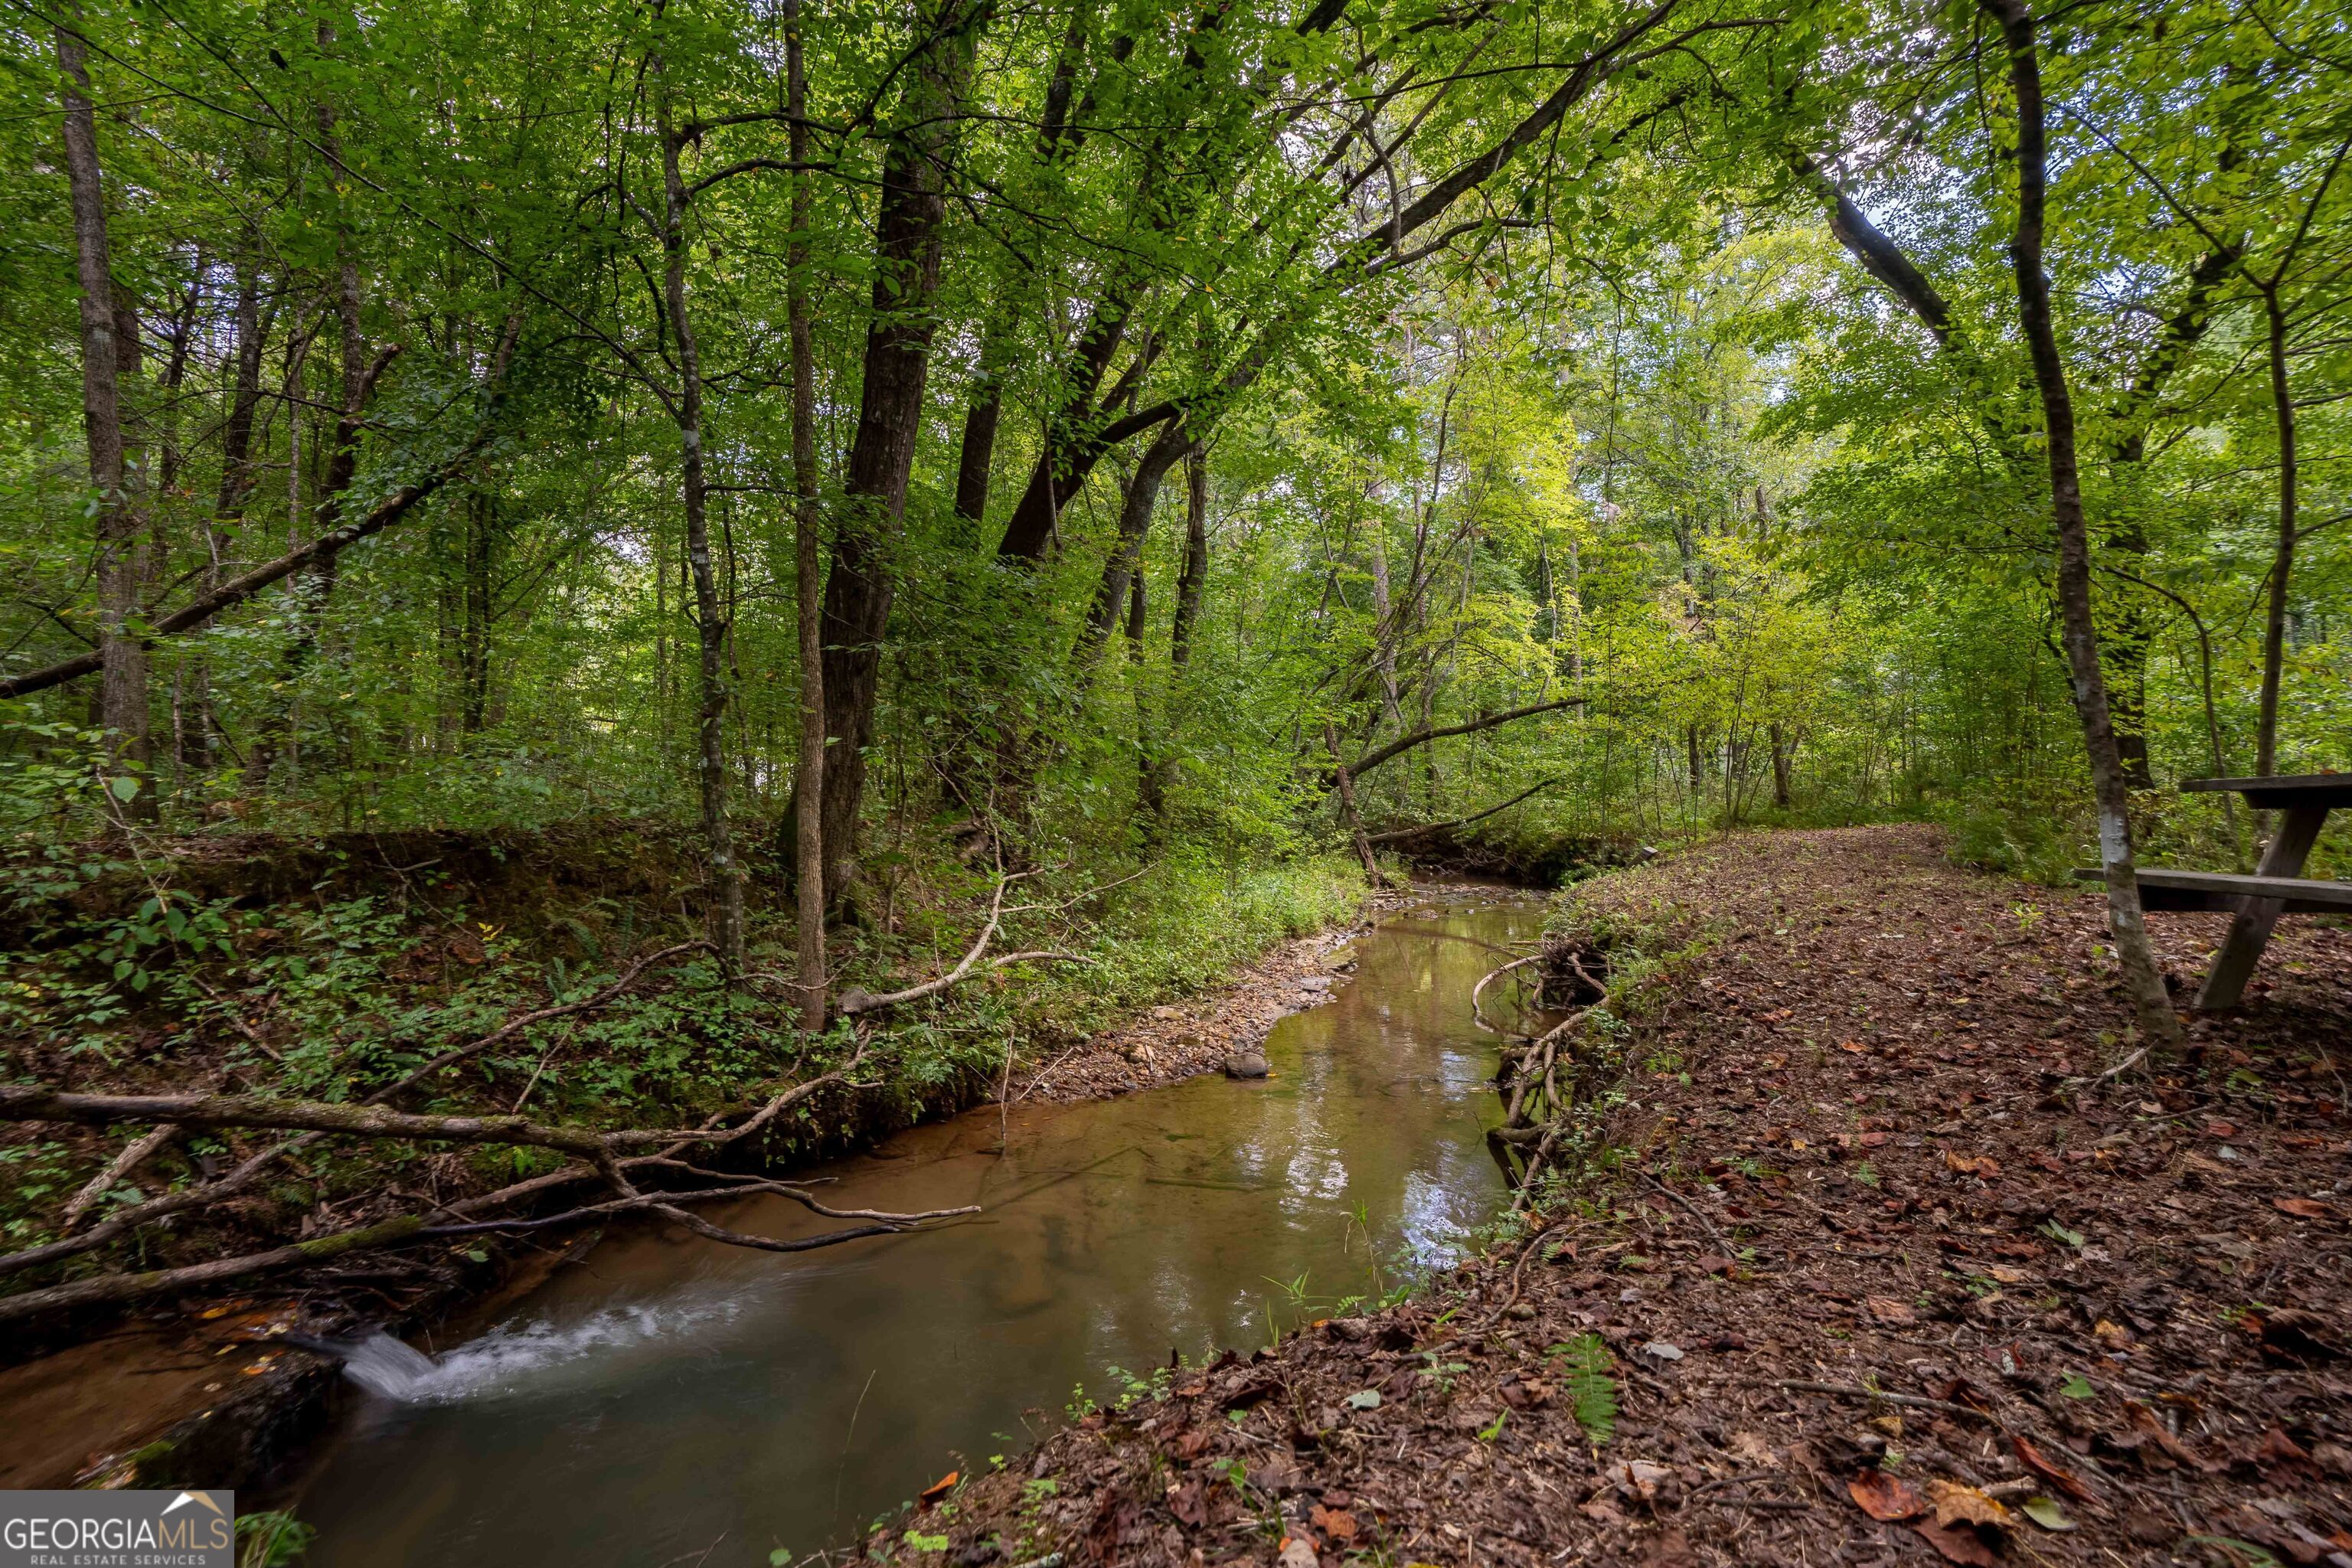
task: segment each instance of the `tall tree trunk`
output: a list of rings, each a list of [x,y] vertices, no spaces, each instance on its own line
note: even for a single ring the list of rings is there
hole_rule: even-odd
[[[1189,668],[1199,610],[1203,597],[1209,564],[1207,532],[1208,464],[1204,447],[1195,443],[1187,456],[1187,526],[1186,543],[1171,623],[1171,663],[1178,673]]]
[[[2279,454],[2276,545],[2268,584],[2258,716],[2256,774],[2268,777],[2276,771],[2278,711],[2298,520],[2298,478],[2295,424],[2287,363],[2287,323],[2275,283],[2264,292],[2269,374]]]
[[[809,258],[805,237],[811,198],[806,153],[804,57],[800,0],[784,0],[790,159],[795,166],[791,208],[793,240],[787,250],[792,395],[792,444],[794,491],[796,630],[800,679],[798,762],[795,772],[794,849],[798,973],[803,1030],[823,1030],[829,1006],[824,923],[826,897],[823,803],[826,757],[819,489],[815,434],[815,381],[807,272]]]
[[[983,521],[991,487],[993,450],[1003,407],[1002,363],[1010,330],[992,318],[983,332],[982,347],[968,404],[960,446],[954,508],[955,516],[975,525]]]
[[[948,163],[974,51],[980,13],[963,8],[964,0],[927,6],[920,25],[931,42],[913,66],[886,156],[877,224],[877,266],[864,358],[859,415],[849,458],[824,596],[824,693],[829,742],[822,796],[824,883],[829,902],[841,900],[852,874],[865,777],[864,748],[869,741],[877,693],[881,647],[895,588],[887,554],[902,518],[934,336]]]
[[[2034,21],[2021,0],[1980,0],[2003,30],[2018,119],[2019,207],[2011,253],[2020,314],[2044,411],[2054,528],[2059,541],[2057,583],[2073,692],[2084,735],[2097,811],[2103,870],[2109,900],[2110,926],[2126,988],[2145,1038],[2158,1049],[2178,1046],[2182,1033],[2148,940],[2137,879],[2126,780],[2112,722],[2092,604],[2092,559],[2077,465],[2075,424],[2063,360],[2057,341],[2042,249],[2046,192],[2046,139]]]
[[[488,710],[491,602],[491,573],[496,503],[489,494],[478,488],[469,495],[464,511],[464,559],[459,633],[459,655],[461,677],[461,731],[469,735],[482,731]]]
[[[698,643],[698,749],[701,824],[711,881],[708,918],[713,943],[730,972],[740,969],[743,957],[743,891],[728,816],[728,773],[724,744],[729,692],[725,663],[728,629],[713,566],[709,528],[702,384],[698,346],[689,312],[686,272],[689,198],[680,168],[680,137],[674,130],[667,62],[656,58],[656,128],[662,149],[665,197],[662,239],[665,261],[664,289],[670,327],[676,340],[679,385],[672,409],[680,437],[682,505]]]
[[[1776,808],[1786,810],[1791,806],[1791,767],[1793,749],[1785,739],[1781,725],[1776,721],[1769,724],[1769,732],[1773,775],[1773,803]]]
[[[1383,520],[1376,514],[1370,521],[1370,560],[1375,623],[1373,628],[1375,673],[1380,682],[1384,711],[1389,721],[1402,730],[1403,718],[1400,699],[1395,652],[1398,632],[1387,550],[1387,531]],[[1378,505],[1380,486],[1376,483],[1368,489],[1368,499]]]
[[[83,43],[69,23],[55,28],[56,55],[63,81],[63,135],[75,239],[81,343],[84,426],[89,473],[98,500],[96,533],[101,674],[99,717],[113,761],[143,768],[150,759],[148,658],[132,624],[140,613],[145,570],[140,542],[143,520],[121,403],[125,363],[135,363],[136,337],[124,343],[117,309],[102,175]],[[144,781],[128,808],[137,816],[152,816],[155,791]]]

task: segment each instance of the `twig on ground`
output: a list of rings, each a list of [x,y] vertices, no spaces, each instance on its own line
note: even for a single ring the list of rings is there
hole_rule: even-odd
[[[1651,1186],[1678,1205],[1704,1229],[1718,1248],[1719,1254],[1727,1258],[1736,1258],[1736,1252],[1707,1217],[1685,1199],[1645,1171],[1636,1168],[1635,1173]]]
[[[181,1126],[168,1122],[159,1125],[121,1150],[110,1163],[78,1192],[63,1211],[59,1224],[60,1234],[70,1233],[86,1215],[117,1183],[128,1176],[152,1155],[181,1134]]]
[[[1848,1398],[1877,1402],[1972,1417],[2005,1429],[2007,1424],[1997,1415],[1962,1404],[1857,1386],[1806,1380],[1780,1380],[1773,1385],[1783,1390],[1815,1393]]]

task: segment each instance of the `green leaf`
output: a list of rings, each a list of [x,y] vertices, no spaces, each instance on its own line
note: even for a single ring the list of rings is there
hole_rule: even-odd
[[[2066,1516],[2056,1500],[2047,1496],[2037,1495],[2024,1502],[2021,1510],[2029,1519],[2045,1530],[2063,1532],[2079,1528],[2075,1522]]]
[[[2096,1397],[2096,1391],[2087,1379],[2078,1373],[2068,1373],[2062,1384],[2061,1393],[2066,1397],[2075,1399],[2091,1399]]]
[[[138,779],[128,776],[115,776],[107,780],[107,789],[119,802],[127,803],[134,797],[140,786]]]
[[[1366,1389],[1349,1395],[1345,1402],[1349,1407],[1359,1410],[1371,1410],[1380,1408],[1382,1403],[1382,1396],[1377,1389]]]

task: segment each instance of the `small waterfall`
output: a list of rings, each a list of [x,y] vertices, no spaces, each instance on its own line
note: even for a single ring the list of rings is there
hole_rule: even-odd
[[[430,1357],[381,1330],[358,1342],[328,1347],[342,1358],[346,1375],[374,1393],[403,1403],[415,1402],[418,1391],[427,1386],[442,1368]]]
[[[611,1306],[566,1324],[542,1321],[502,1324],[437,1356],[428,1356],[381,1330],[357,1341],[310,1346],[341,1358],[347,1376],[380,1396],[404,1405],[440,1405],[483,1397],[526,1394],[559,1380],[566,1369],[665,1342],[684,1339],[738,1315],[739,1303],[724,1297],[688,1297],[658,1303]]]

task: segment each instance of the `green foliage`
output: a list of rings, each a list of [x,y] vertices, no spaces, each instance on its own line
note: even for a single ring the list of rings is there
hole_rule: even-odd
[[[236,1527],[238,1568],[281,1568],[300,1560],[316,1539],[316,1528],[299,1522],[290,1511],[262,1511],[239,1514]]]
[[[1574,1419],[1591,1443],[1602,1447],[1613,1436],[1618,1406],[1615,1381],[1611,1374],[1616,1363],[1605,1342],[1596,1334],[1587,1333],[1549,1347],[1547,1355],[1555,1375],[1562,1382]]]

